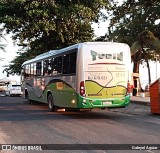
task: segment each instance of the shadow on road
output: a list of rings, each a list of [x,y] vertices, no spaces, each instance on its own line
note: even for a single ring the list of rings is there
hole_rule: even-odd
[[[96,119],[94,120],[102,119],[118,119],[123,118],[123,115],[117,116],[118,115],[114,115],[114,113],[106,110],[97,110],[77,112],[73,111],[68,111],[54,112],[50,112],[49,113],[47,104],[37,103],[35,103],[31,105],[24,99],[20,97],[6,97],[2,96],[4,97],[0,97],[0,121],[16,121],[35,120],[54,120],[59,119],[57,120],[63,119],[61,120],[72,119]]]
[[[70,111],[54,112],[50,112],[49,113],[47,104],[37,103],[35,103],[31,105],[24,99],[20,97],[6,97],[2,96],[1,98],[0,96],[0,121],[16,121],[43,120],[58,120],[81,119],[103,120],[101,119],[111,120],[115,120],[120,122],[124,122],[126,118],[127,119],[130,118],[131,120],[133,114],[126,113],[125,111],[123,112],[116,111],[102,110],[95,110],[79,112]],[[146,114],[146,116],[151,116],[150,114]]]

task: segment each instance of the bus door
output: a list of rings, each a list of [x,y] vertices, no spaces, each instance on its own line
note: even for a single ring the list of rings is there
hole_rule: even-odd
[[[39,61],[39,62],[34,63],[34,71],[35,77],[33,79],[33,87],[34,97],[35,95],[34,99],[40,101],[44,102],[43,101],[43,97],[42,99],[43,95],[43,91],[45,87],[45,78],[43,76],[43,61]]]

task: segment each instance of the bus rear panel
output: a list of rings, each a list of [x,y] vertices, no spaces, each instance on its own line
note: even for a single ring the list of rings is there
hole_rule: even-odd
[[[124,44],[116,43],[105,43],[93,44],[87,43],[89,44],[84,44],[82,48],[83,64],[83,71],[80,72],[84,73],[78,76],[81,76],[81,80],[79,83],[79,107],[86,108],[111,108],[124,107],[128,105],[130,100],[130,96],[127,92],[127,88],[128,80],[130,80],[130,71],[129,73],[131,62],[130,55],[130,51],[128,45]]]

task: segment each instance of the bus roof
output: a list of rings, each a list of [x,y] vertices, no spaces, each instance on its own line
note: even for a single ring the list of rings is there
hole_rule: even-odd
[[[78,44],[67,47],[63,49],[57,50],[52,50],[48,52],[44,53],[43,53],[39,55],[34,58],[24,62],[22,65],[22,66],[26,64],[34,62],[40,60],[47,58],[51,56],[63,53],[67,51],[68,50],[74,49],[79,47],[80,43]]]
[[[82,42],[84,43],[79,43],[65,48],[57,50],[52,50],[48,52],[44,53],[43,53],[39,55],[34,58],[24,62],[22,65],[22,66],[26,64],[41,60],[52,56],[55,55],[57,55],[71,50],[77,48],[81,47],[83,45],[88,45],[86,44],[91,45],[101,45],[99,44],[104,45],[123,45],[121,44],[128,46],[127,44],[114,42]]]

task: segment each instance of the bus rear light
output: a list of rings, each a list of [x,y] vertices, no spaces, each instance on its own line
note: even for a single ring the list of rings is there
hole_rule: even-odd
[[[85,93],[85,89],[84,82],[83,80],[80,84],[80,95],[84,97],[86,96]]]
[[[86,103],[86,99],[83,99],[83,103]]]
[[[77,103],[76,102],[74,98],[71,102],[73,104]]]

